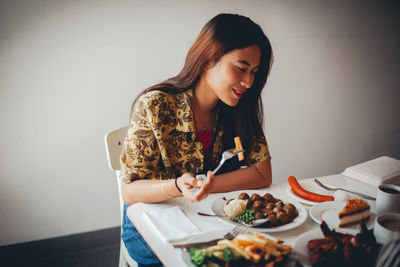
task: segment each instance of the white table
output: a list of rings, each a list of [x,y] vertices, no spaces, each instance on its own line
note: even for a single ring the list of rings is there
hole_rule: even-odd
[[[156,254],[165,267],[181,267],[188,266],[182,261],[180,249],[175,248],[159,234],[151,224],[143,213],[145,206],[138,203],[129,207],[127,211],[127,215],[146,241]],[[166,207],[179,206],[187,217],[202,231],[206,231],[222,229],[229,231],[232,227],[216,218],[198,216],[197,212],[210,212],[210,197],[198,203],[191,203],[183,198],[177,198],[162,203],[152,204],[154,205]],[[306,221],[300,226],[294,229],[285,232],[271,233],[266,233],[273,237],[280,237],[284,240],[285,244],[293,245],[298,236],[313,229],[316,229],[320,226],[308,216]],[[272,184],[269,188],[259,189],[273,194],[287,195],[286,190],[288,186],[287,182],[276,184]],[[340,186],[338,185],[346,186],[347,182],[343,178],[337,175],[318,178],[321,182],[325,182],[331,185]],[[311,206],[304,205],[308,212]],[[224,192],[216,194],[223,196]],[[300,180],[306,181],[311,179]]]

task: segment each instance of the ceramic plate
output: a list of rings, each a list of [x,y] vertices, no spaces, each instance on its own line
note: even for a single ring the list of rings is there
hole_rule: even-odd
[[[329,191],[326,190],[320,187],[312,180],[298,180],[299,184],[306,190],[317,194],[328,195],[333,195],[333,192]],[[308,205],[314,205],[319,203],[321,202],[316,202],[307,200],[302,198],[303,197],[298,196],[292,191],[290,186],[286,187],[286,192],[290,197],[299,202]]]
[[[215,239],[217,237],[221,237],[225,235],[229,230],[228,231],[223,229],[219,230],[198,234],[193,236],[185,240],[185,243],[202,242]],[[191,264],[189,250],[181,249],[180,248],[181,256],[181,257],[186,266],[195,266],[192,262]],[[269,236],[265,234],[261,233],[264,236],[272,240],[275,240],[276,238]]]
[[[325,202],[319,203],[313,206],[310,210],[310,215],[313,220],[319,224],[321,224],[323,220],[327,223],[329,227],[333,228],[338,229],[339,220],[338,213],[343,209],[347,202],[331,201],[329,202]],[[369,229],[373,228],[376,215],[375,211],[373,209],[371,205],[370,219],[368,219],[367,226]],[[355,224],[345,227],[341,227],[341,229],[349,229],[358,230],[361,224]]]
[[[307,245],[309,240],[324,238],[322,231],[320,229],[317,229],[310,231],[303,234],[298,237],[295,241],[293,247],[293,253],[300,262],[300,263],[304,265],[304,267],[311,267],[311,264],[309,256],[309,251]],[[354,235],[358,233],[358,231],[350,229],[336,229],[337,232],[344,233],[348,233]]]
[[[307,212],[305,208],[299,203],[285,196],[280,195],[276,194],[271,194],[276,198],[281,199],[285,203],[292,203],[296,208],[299,214],[292,222],[284,225],[273,227],[252,227],[251,230],[261,232],[280,232],[290,230],[295,228],[303,224],[307,218]],[[211,202],[211,210],[214,214],[218,214],[220,215],[224,214],[223,208],[229,199],[237,198],[241,192],[247,192],[250,196],[255,193],[256,193],[262,196],[269,191],[251,190],[241,190],[243,191],[238,191],[226,193],[215,197]],[[228,218],[217,218],[229,224],[238,225],[232,221]]]

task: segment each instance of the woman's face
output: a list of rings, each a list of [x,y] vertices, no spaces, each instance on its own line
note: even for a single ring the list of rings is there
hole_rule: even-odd
[[[236,106],[245,93],[253,84],[255,75],[259,67],[261,54],[261,51],[258,45],[253,45],[240,49],[236,49],[222,56],[217,63],[207,67],[204,73],[204,79],[211,93],[215,94],[218,99],[230,106]]]

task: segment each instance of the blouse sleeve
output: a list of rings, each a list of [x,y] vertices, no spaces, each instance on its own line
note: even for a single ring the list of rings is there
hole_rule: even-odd
[[[161,167],[158,165],[160,157],[160,151],[154,130],[155,116],[153,111],[157,109],[154,107],[155,101],[150,100],[152,99],[144,95],[137,102],[124,143],[120,161],[121,168],[120,177],[124,182],[129,183],[139,179],[161,179],[165,174]]]
[[[266,139],[264,135],[260,135],[262,136],[255,137],[252,148],[251,149],[247,158],[247,160],[246,164],[249,165],[267,160],[270,160],[271,158],[268,146]]]

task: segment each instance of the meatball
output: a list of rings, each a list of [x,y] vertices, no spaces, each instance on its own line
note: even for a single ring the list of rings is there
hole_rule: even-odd
[[[292,218],[296,218],[298,216],[298,212],[296,208],[293,214]]]
[[[256,220],[257,219],[261,219],[265,218],[265,214],[262,212],[256,212],[254,216]]]
[[[282,207],[278,206],[277,206],[272,210],[277,213],[278,213],[282,211],[284,209]]]
[[[277,200],[279,201],[274,204],[279,207],[283,207],[284,205],[284,204],[281,200]]]
[[[238,196],[238,200],[239,199],[245,200],[250,198],[248,194],[244,192],[242,193]]]
[[[249,199],[247,199],[247,208],[251,208],[254,202],[253,200]]]
[[[285,212],[281,211],[282,212],[277,213],[277,218],[281,224],[285,224],[289,221],[289,217]]]
[[[268,202],[273,199],[273,197],[270,193],[266,193],[263,197],[263,199],[267,201]]]
[[[262,200],[261,196],[255,193],[251,196],[251,200],[255,201],[258,200]]]
[[[271,202],[275,204],[276,203],[280,201],[280,200],[273,197],[270,201]]]
[[[268,214],[273,211],[270,209],[264,208],[260,211],[267,214]]]
[[[273,203],[269,202],[264,206],[268,209],[274,209],[275,207],[275,205]]]
[[[295,216],[296,208],[293,204],[289,203],[286,203],[283,208],[283,210],[287,213],[289,217],[293,217]]]
[[[271,212],[269,215],[268,213],[267,222],[270,226],[274,226],[277,225],[278,221],[276,215],[276,213],[275,212]]]
[[[254,201],[254,202],[252,206],[252,209],[257,211],[261,211],[264,207],[264,202],[259,200],[258,200]]]

